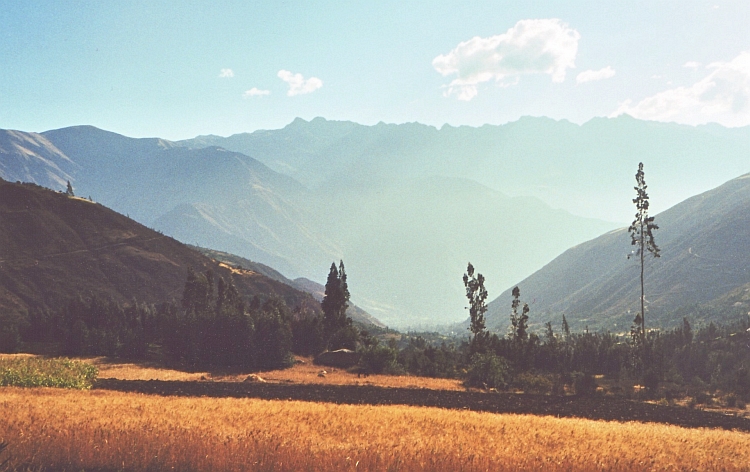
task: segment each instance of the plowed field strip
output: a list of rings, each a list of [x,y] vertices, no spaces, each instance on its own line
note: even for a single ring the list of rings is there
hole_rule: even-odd
[[[423,406],[500,413],[528,414],[616,421],[634,421],[670,424],[687,427],[705,427],[750,432],[750,419],[679,407],[663,406],[614,398],[560,396],[471,392],[365,386],[259,383],[135,380],[99,379],[94,388],[165,396],[257,398],[271,400],[293,400],[344,404],[393,405]]]

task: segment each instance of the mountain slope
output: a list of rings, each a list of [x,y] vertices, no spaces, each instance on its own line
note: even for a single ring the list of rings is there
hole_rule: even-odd
[[[657,215],[655,220],[660,228],[655,234],[655,239],[662,252],[659,259],[648,258],[645,273],[646,298],[648,302],[647,325],[657,325],[667,322],[668,313],[682,306],[723,300],[724,309],[733,305],[749,307],[745,290],[750,282],[750,175],[745,174],[714,189],[691,198]],[[640,310],[640,283],[638,262],[625,258],[632,249],[628,232],[623,228],[572,248],[518,284],[524,301],[532,302],[532,314],[539,323],[551,320],[558,323],[563,312],[572,325],[626,331],[636,312]],[[507,325],[511,297],[508,289],[489,305],[488,326]]]
[[[5,313],[25,314],[29,309],[57,309],[68,299],[78,296],[105,296],[121,302],[139,301],[157,303],[181,298],[188,265],[201,272],[210,269],[219,275],[232,279],[244,296],[278,294],[290,305],[319,310],[319,304],[310,296],[259,274],[243,274],[235,272],[188,248],[175,240],[147,228],[99,204],[42,188],[32,184],[16,184],[0,181],[0,309]]]
[[[338,248],[311,225],[305,212],[299,205],[308,197],[308,191],[292,178],[275,172],[251,157],[219,148],[185,149],[158,138],[134,139],[88,126],[79,126],[42,133],[46,138],[82,167],[76,175],[76,192],[80,195],[92,195],[101,203],[186,242],[236,253],[273,266],[289,274],[315,276],[317,269],[341,257]]]
[[[215,260],[226,263],[234,267],[250,270],[295,288],[296,289],[311,294],[318,302],[322,301],[325,294],[325,287],[317,282],[304,278],[299,278],[292,280],[288,279],[276,270],[263,264],[259,263],[237,256],[233,254],[199,247],[192,246],[190,247]],[[383,329],[385,325],[354,304],[350,304],[346,314],[355,322],[366,326],[371,325]]]
[[[81,168],[40,134],[9,130],[0,130],[0,178],[10,181],[34,182],[45,187],[57,190],[62,190],[66,189],[68,181],[75,181],[74,174]]]

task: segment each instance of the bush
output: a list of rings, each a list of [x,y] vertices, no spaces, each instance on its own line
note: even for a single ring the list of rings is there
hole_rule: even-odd
[[[507,361],[503,358],[491,353],[487,354],[476,353],[472,356],[465,383],[466,386],[481,388],[495,388],[500,389],[506,387],[511,378],[510,369]]]
[[[575,373],[574,376],[574,387],[576,395],[583,396],[591,396],[595,394],[597,386],[594,378],[591,374]]]
[[[660,375],[654,369],[649,369],[644,375],[642,381],[643,386],[652,394],[657,391],[659,385],[660,379]]]
[[[725,405],[730,408],[735,408],[737,405],[738,397],[734,394],[728,394],[724,399]]]
[[[403,373],[403,367],[397,362],[398,350],[384,345],[377,344],[361,350],[360,365],[365,372],[375,374],[385,373],[394,375]]]
[[[539,374],[524,373],[519,375],[515,382],[521,390],[528,393],[545,394],[551,393],[553,389],[553,382],[547,376]]]
[[[64,358],[58,359],[28,358],[16,358],[14,359],[0,359],[0,386],[33,387],[51,387],[85,389],[90,389],[98,374],[98,369],[93,365]]]
[[[329,342],[329,350],[333,351],[334,350],[343,349],[356,350],[357,341],[359,338],[359,334],[356,328],[350,325],[348,325],[340,329],[334,333]]]
[[[694,398],[697,404],[701,404],[708,405],[712,403],[712,398],[708,393],[704,392],[699,392],[695,394]]]

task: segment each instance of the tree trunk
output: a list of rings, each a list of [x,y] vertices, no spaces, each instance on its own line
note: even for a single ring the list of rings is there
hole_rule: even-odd
[[[641,269],[640,273],[641,295],[641,331],[642,345],[645,354],[645,343],[646,339],[645,328],[645,297],[644,284],[645,244],[645,239],[643,231],[643,223],[641,220],[641,230],[640,253],[640,257]]]

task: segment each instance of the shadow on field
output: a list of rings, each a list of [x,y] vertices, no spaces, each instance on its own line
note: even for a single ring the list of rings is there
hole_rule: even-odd
[[[271,400],[292,400],[360,405],[397,405],[420,406],[499,413],[530,414],[603,420],[652,422],[670,424],[687,427],[705,427],[750,432],[750,419],[679,407],[662,406],[614,398],[534,395],[528,394],[492,393],[364,386],[338,385],[215,382],[99,379],[93,388],[167,396],[255,398]]]

